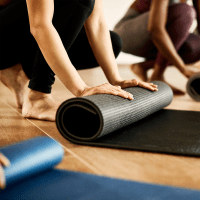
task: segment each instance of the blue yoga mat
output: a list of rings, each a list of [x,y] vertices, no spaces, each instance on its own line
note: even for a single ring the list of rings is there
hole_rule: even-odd
[[[139,200],[181,200],[186,200],[191,199],[195,200],[200,199],[200,191],[187,189],[163,186],[159,185],[142,183],[104,177],[88,174],[53,169],[53,166],[63,158],[63,151],[59,144],[49,138],[41,137],[7,147],[0,150],[3,153],[10,159],[12,166],[6,169],[5,168],[7,183],[8,185],[6,189],[0,192],[0,199],[3,200],[27,200],[31,199],[44,200],[73,200],[92,199],[115,200],[132,200],[130,199]],[[13,181],[12,176],[18,178]],[[28,175],[27,171],[34,172]],[[14,169],[14,165],[19,167]],[[25,175],[23,175],[23,170],[25,170]],[[13,171],[11,175],[11,167]],[[15,153],[13,155],[13,149]],[[41,172],[40,169],[40,164],[41,166]],[[16,174],[21,174],[20,176]]]

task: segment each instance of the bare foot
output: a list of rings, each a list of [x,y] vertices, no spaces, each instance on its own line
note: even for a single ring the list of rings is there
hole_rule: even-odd
[[[5,86],[7,87],[14,93],[16,101],[17,107],[21,108],[23,103],[24,98],[24,94],[26,83],[27,83],[29,79],[28,78],[24,72],[22,68],[21,64],[17,64],[7,69],[1,70],[0,79]]]
[[[147,71],[152,68],[153,68],[155,61],[153,60],[147,60],[147,61],[139,63],[133,64],[131,65],[131,69],[135,75],[136,74],[142,81],[146,82],[147,80]]]
[[[177,88],[165,81],[163,77],[158,77],[160,76],[156,77],[153,73],[152,76],[150,80],[149,81],[149,82],[156,81],[162,81],[168,85],[169,85],[172,90],[174,95],[184,95],[185,93],[185,92]]]
[[[51,94],[47,94],[29,89],[27,90],[29,90],[24,100],[23,108],[22,109],[22,113],[23,117],[36,119],[43,120],[51,121],[55,121],[56,114],[57,110],[60,105],[61,104],[57,102],[52,98]]]
[[[132,64],[131,67],[131,71],[132,69],[133,73],[137,75],[141,80],[146,82],[147,80],[147,69],[143,67],[142,67],[141,63],[135,63],[137,64]]]

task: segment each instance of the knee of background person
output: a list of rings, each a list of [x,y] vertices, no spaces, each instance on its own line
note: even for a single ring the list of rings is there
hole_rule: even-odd
[[[94,6],[95,0],[81,0],[78,2],[82,4],[82,5],[90,10],[93,10]]]
[[[113,49],[113,53],[114,51],[115,58],[117,58],[119,54],[120,53],[122,48],[123,42],[120,36],[116,33],[112,31],[110,31],[111,38]]]
[[[191,6],[185,3],[180,3],[182,4],[178,4],[177,6],[180,16],[179,14],[180,18],[184,19],[183,20],[184,25],[186,23],[188,23],[192,25],[192,24],[196,17],[196,11],[193,6]]]

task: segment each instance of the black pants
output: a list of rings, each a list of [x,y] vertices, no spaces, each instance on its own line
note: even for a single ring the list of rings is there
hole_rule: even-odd
[[[0,12],[0,59],[0,70],[8,68],[20,62],[26,74],[30,79],[29,86],[31,89],[45,93],[51,93],[51,87],[55,80],[55,75],[46,62],[33,36],[31,35],[30,30],[27,8],[25,0],[16,0],[5,7],[1,7]],[[53,24],[61,38],[62,41],[71,61],[77,70],[82,69],[93,68],[99,66],[94,56],[86,35],[83,24],[92,12],[95,0],[54,0],[54,11]],[[121,50],[122,44],[121,38],[114,32],[110,31],[112,44],[115,57],[117,57]]]

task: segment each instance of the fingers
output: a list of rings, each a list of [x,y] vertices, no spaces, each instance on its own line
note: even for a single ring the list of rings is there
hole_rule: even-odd
[[[1,164],[6,167],[10,165],[10,161],[2,154],[0,152],[0,164]]]
[[[114,86],[110,84],[106,83],[106,84],[101,85],[93,88],[92,94],[110,94],[118,96],[131,100],[133,99],[133,95],[123,90],[122,90],[120,86]]]
[[[0,152],[0,189],[4,189],[6,185],[5,182],[5,178],[3,166],[9,167],[8,166],[10,165],[10,161],[2,154]]]
[[[4,170],[1,164],[0,165],[0,189],[5,189],[5,179]]]
[[[152,91],[158,91],[157,86],[157,85],[152,84],[154,83],[149,83],[141,81],[140,81],[138,85],[139,86]]]
[[[125,91],[121,89],[121,86],[116,86],[108,85],[110,86],[108,90],[108,93],[106,94],[111,94],[119,96],[130,100],[133,100],[133,95],[128,92]]]
[[[137,86],[153,91],[158,91],[157,87],[158,86],[152,83],[149,83],[141,81],[136,79],[131,79],[133,80],[127,80],[123,81],[122,88],[133,87]]]

